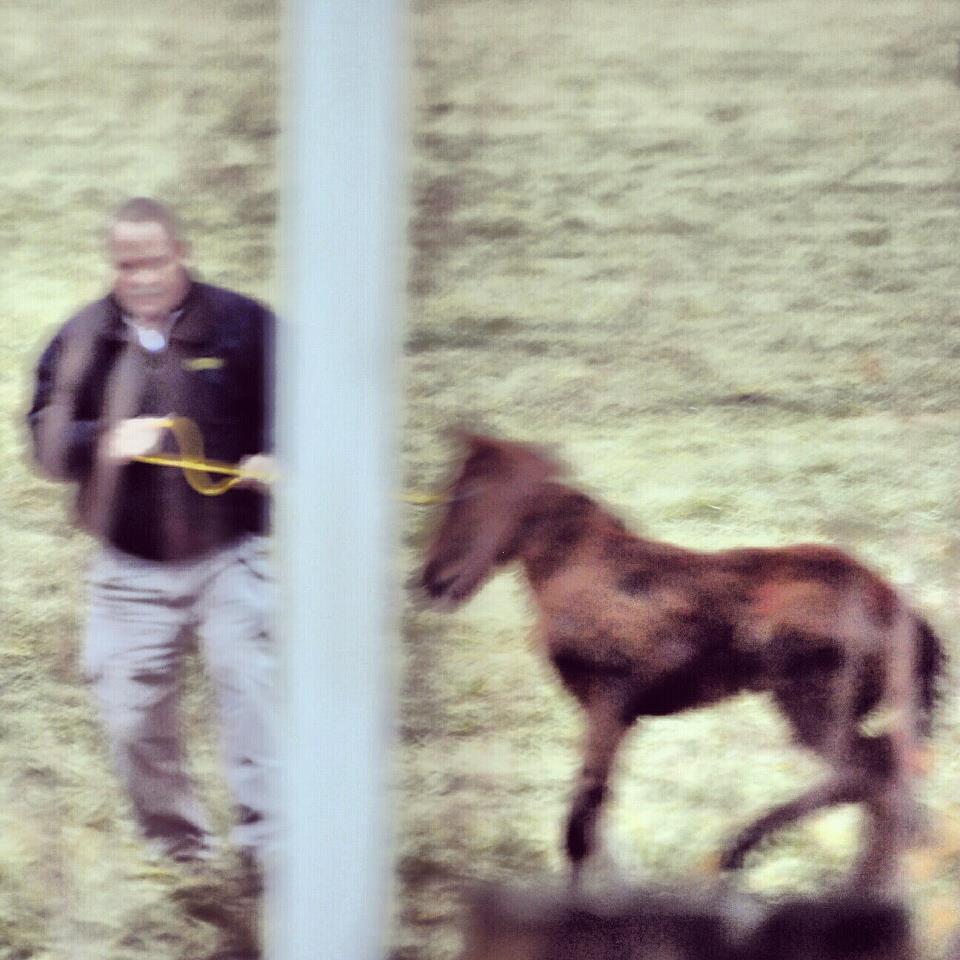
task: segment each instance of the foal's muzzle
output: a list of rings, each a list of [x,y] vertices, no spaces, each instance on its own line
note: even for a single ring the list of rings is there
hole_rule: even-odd
[[[444,574],[444,564],[437,561],[432,561],[426,567],[421,578],[421,586],[430,597],[435,600],[443,599],[457,578],[455,574]]]

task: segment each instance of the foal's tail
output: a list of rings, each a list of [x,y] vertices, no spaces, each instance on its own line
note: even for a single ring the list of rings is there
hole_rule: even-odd
[[[916,631],[915,674],[918,685],[918,697],[917,705],[919,733],[925,737],[930,736],[933,716],[939,696],[939,682],[945,670],[947,658],[943,643],[923,617],[915,616]]]

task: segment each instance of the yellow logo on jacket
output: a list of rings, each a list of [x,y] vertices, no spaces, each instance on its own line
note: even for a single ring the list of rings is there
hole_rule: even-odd
[[[201,371],[219,369],[225,365],[224,359],[217,357],[195,357],[185,359],[181,362],[185,370],[194,372]]]

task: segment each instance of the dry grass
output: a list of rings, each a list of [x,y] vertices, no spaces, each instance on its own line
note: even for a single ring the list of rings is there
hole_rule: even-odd
[[[837,539],[910,588],[952,645],[957,633],[958,330],[952,296],[960,286],[954,13],[939,2],[727,0],[633,3],[609,0],[413,0],[414,57],[410,287],[403,466],[408,486],[438,483],[450,453],[438,428],[468,416],[506,434],[560,443],[576,477],[653,534],[701,547],[807,539]],[[0,541],[7,570],[0,675],[0,959],[197,960],[225,943],[210,901],[242,902],[230,856],[199,878],[146,860],[110,775],[99,730],[75,666],[86,541],[65,525],[64,491],[36,479],[26,467],[21,417],[38,348],[71,309],[96,294],[104,277],[97,235],[104,209],[128,193],[160,193],[183,208],[204,276],[273,301],[278,10],[272,0],[159,1],[139,7],[108,0],[5,4],[0,99],[5,114],[0,215],[3,380],[0,384]],[[457,952],[457,898],[464,878],[524,879],[560,870],[559,833],[580,734],[576,712],[525,642],[530,614],[520,585],[503,576],[455,618],[405,610],[396,761],[397,897],[392,939],[395,957],[445,960]],[[747,815],[795,789],[813,767],[787,744],[782,726],[764,702],[746,698],[707,712],[650,723],[629,744],[606,835],[626,876],[685,879]],[[821,886],[841,871],[852,851],[852,818],[842,811],[793,831],[748,870],[746,888],[768,893]],[[941,957],[960,881],[956,848],[917,864],[914,894],[930,960]],[[934,824],[945,831],[960,818],[960,725],[949,695],[937,731],[937,766],[923,790]],[[200,772],[222,829],[230,819],[209,726],[209,692],[194,672],[186,706]],[[414,567],[424,515],[410,510],[398,564]]]
[[[5,571],[3,642],[0,646],[0,957],[4,960],[199,959],[236,939],[250,922],[251,901],[239,895],[240,877],[229,853],[201,876],[147,860],[133,830],[125,798],[113,781],[94,711],[78,674],[77,648],[84,607],[82,571],[90,544],[66,524],[66,491],[37,479],[27,465],[23,420],[38,350],[72,309],[99,295],[107,279],[99,243],[103,216],[111,206],[130,194],[158,194],[181,206],[203,276],[269,300],[274,294],[278,10],[272,0],[219,0],[201,5],[169,0],[139,6],[107,0],[65,0],[54,5],[34,1],[4,5],[0,87],[5,130],[0,152],[5,188],[0,198],[0,241],[5,267],[0,302],[3,379],[0,383],[0,540]],[[200,674],[193,670],[184,713],[196,747],[193,759],[223,830],[230,817],[209,722],[213,704]],[[210,899],[222,899],[235,919],[218,918],[209,910]]]
[[[404,464],[407,485],[426,489],[442,480],[451,451],[439,428],[465,418],[510,436],[560,444],[576,479],[652,535],[703,548],[813,540],[840,542],[910,589],[953,648],[958,626],[955,477],[960,464],[957,309],[960,172],[957,159],[954,12],[936,4],[737,0],[633,4],[598,0],[529,3],[421,1],[415,5],[415,138]],[[579,723],[575,711],[525,640],[532,618],[521,586],[504,575],[454,618],[407,610],[399,757],[399,861],[395,957],[448,958],[457,953],[457,895],[465,878],[525,879],[561,870],[560,829],[575,767]],[[788,744],[783,725],[763,699],[746,697],[708,711],[648,723],[628,744],[607,825],[609,851],[628,878],[690,879],[702,860],[751,815],[796,790],[817,768]],[[751,863],[743,885],[764,894],[821,887],[838,876],[853,856],[855,817],[841,810],[792,831]],[[941,957],[960,883],[955,838],[915,866],[914,899],[929,957]],[[937,733],[937,767],[922,789],[936,833],[956,833],[960,735],[955,699],[947,692]],[[411,511],[405,531],[404,566],[415,565],[425,517]]]

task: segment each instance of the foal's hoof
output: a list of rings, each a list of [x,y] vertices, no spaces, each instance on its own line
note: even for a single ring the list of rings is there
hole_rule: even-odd
[[[741,870],[744,866],[747,855],[756,848],[763,838],[764,834],[762,830],[747,827],[724,851],[720,857],[720,870],[724,872]]]
[[[739,854],[731,855],[727,854],[720,857],[718,861],[718,871],[722,873],[727,873],[742,870],[744,863],[744,857]]]
[[[744,848],[739,846],[735,846],[716,856],[717,868],[717,872],[724,873],[742,870],[746,857],[749,848]]]

